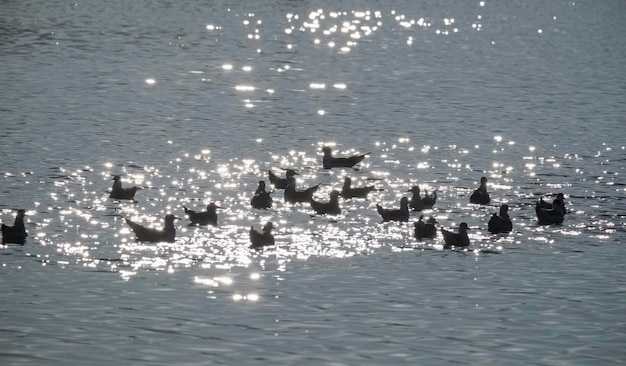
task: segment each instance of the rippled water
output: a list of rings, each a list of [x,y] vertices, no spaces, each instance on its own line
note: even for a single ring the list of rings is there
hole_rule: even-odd
[[[315,2],[286,1],[222,3],[4,1],[0,15],[0,116],[3,156],[0,183],[1,221],[10,224],[17,208],[27,209],[27,244],[0,246],[0,361],[4,364],[347,364],[614,364],[624,360],[626,282],[622,246],[625,228],[626,90],[623,2],[487,2]],[[255,210],[248,205],[258,181],[283,168],[297,169],[300,188],[323,182],[315,198],[322,201],[350,175],[355,186],[374,185],[379,189],[368,198],[341,201],[343,213],[336,217],[314,216],[308,205],[287,205],[276,190],[273,210]],[[442,227],[456,229],[462,221],[471,227],[469,251],[442,250],[442,238],[419,242],[412,237],[413,224],[381,223],[375,204],[392,207],[415,185],[438,192],[437,205],[423,214],[436,216]],[[166,213],[178,214],[176,243],[136,243],[123,217],[159,227]],[[563,191],[569,212],[562,226],[537,226],[534,201]],[[372,152],[357,169],[321,169],[321,146],[332,145],[338,154]],[[189,227],[181,206],[202,210],[210,201],[220,204],[218,227]],[[276,224],[276,247],[260,251],[248,250],[250,225],[259,228],[269,220]],[[515,231],[508,235],[489,235],[486,223],[502,202],[510,206]],[[109,200],[112,174],[122,174],[125,185],[140,185],[135,202]],[[467,203],[481,176],[488,176],[492,205],[478,207]]]

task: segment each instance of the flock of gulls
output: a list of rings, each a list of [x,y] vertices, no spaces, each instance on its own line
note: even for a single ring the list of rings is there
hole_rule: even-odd
[[[279,176],[268,170],[268,180],[275,190],[283,190],[284,201],[291,204],[306,203],[319,215],[337,215],[341,213],[339,197],[346,199],[359,198],[366,199],[370,193],[378,189],[373,186],[353,187],[350,177],[345,177],[341,191],[331,190],[328,202],[319,202],[313,198],[321,183],[299,191],[296,186],[296,177],[298,173],[292,169],[285,169],[285,178]],[[437,200],[437,191],[427,192],[422,196],[419,186],[413,186],[408,192],[412,193],[412,199],[405,196],[400,198],[400,208],[385,208],[377,204],[376,208],[383,222],[393,221],[408,222],[410,210],[417,211],[432,209]],[[163,229],[150,228],[125,218],[126,223],[132,229],[138,241],[155,242],[174,242],[176,235],[174,224],[177,216],[170,214],[165,216]],[[542,197],[536,202],[535,209],[538,221],[540,225],[561,224],[566,213],[563,194],[559,193],[552,202],[545,202]],[[13,226],[2,225],[2,243],[24,244],[27,236],[24,224],[25,209],[18,209]],[[368,154],[360,154],[344,157],[334,157],[331,148],[327,146],[322,149],[324,155],[322,163],[324,169],[341,168],[351,168],[363,161]],[[457,232],[439,228],[444,240],[444,249],[465,248],[470,245],[467,223],[461,222]],[[210,225],[217,226],[217,211],[220,207],[211,202],[204,211],[198,212],[183,206],[185,213],[193,225]],[[508,213],[508,205],[502,204],[498,213],[494,213],[488,223],[488,232],[495,234],[512,232],[513,225]],[[256,249],[276,244],[272,232],[274,226],[272,222],[267,222],[260,231],[251,227],[249,232],[250,248]],[[425,221],[423,215],[414,224],[414,237],[419,240],[437,237],[437,220],[432,216]],[[265,181],[261,180],[250,202],[251,206],[258,209],[270,209],[273,204],[272,191],[268,191]],[[123,187],[120,175],[114,175],[113,184],[109,197],[116,200],[134,200],[138,187]],[[485,205],[491,202],[487,187],[487,177],[481,177],[480,186],[471,194],[469,201],[473,204]]]

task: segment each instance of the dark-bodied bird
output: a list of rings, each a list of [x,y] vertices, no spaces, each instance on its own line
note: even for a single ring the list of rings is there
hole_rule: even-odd
[[[509,206],[505,204],[500,206],[499,215],[495,213],[493,215],[490,219],[488,223],[488,231],[493,234],[502,233],[506,233],[511,232],[513,227],[511,219],[508,214]]]
[[[351,185],[352,182],[350,177],[345,177],[341,192],[341,196],[345,199],[358,198],[367,198],[369,193],[375,190],[375,186],[353,187]]]
[[[260,209],[267,209],[272,207],[273,200],[271,196],[271,192],[266,191],[266,183],[262,180],[258,182],[258,187],[255,193],[250,202],[252,207]]]
[[[378,213],[379,213],[383,220],[383,222],[391,221],[395,221],[406,222],[409,220],[409,210],[408,205],[409,201],[407,197],[402,197],[400,201],[400,209],[386,209],[379,205],[376,205]]]
[[[423,221],[423,215],[420,215],[418,222],[414,222],[414,235],[416,239],[420,240],[427,238],[435,238],[437,231],[435,225],[437,222],[433,216],[429,218],[425,224]]]
[[[560,224],[564,221],[564,217],[566,213],[566,210],[562,194],[558,194],[556,199],[552,202],[551,208],[545,208],[541,206],[543,201],[545,207],[545,202],[540,199],[536,204],[535,209],[538,221],[540,225]]]
[[[490,201],[490,197],[487,191],[487,177],[481,177],[480,186],[474,191],[470,197],[470,203],[476,204],[487,205]]]
[[[271,222],[267,222],[264,226],[261,233],[251,227],[249,233],[251,243],[250,248],[255,249],[260,248],[266,246],[271,246],[275,244],[274,238],[271,232],[274,227]]]
[[[436,190],[433,190],[432,194],[425,193],[424,197],[421,197],[420,192],[420,188],[416,185],[409,190],[413,195],[410,201],[410,207],[415,211],[420,211],[428,209],[432,209],[436,202],[437,196]]]
[[[286,177],[284,178],[279,177],[270,170],[268,170],[268,176],[269,182],[273,185],[275,189],[285,189],[288,183],[288,178],[296,176],[294,175],[299,175],[295,170],[291,169],[285,169],[285,173]]]
[[[216,210],[222,207],[216,205],[213,201],[206,206],[206,211],[200,212],[195,211],[183,206],[184,210],[191,222],[191,225],[208,225],[217,226],[218,219]]]
[[[113,184],[111,192],[109,197],[114,199],[125,200],[133,200],[138,187],[136,186],[125,188],[122,187],[121,177],[118,175],[113,176]]]
[[[167,214],[164,219],[164,227],[162,230],[145,227],[126,218],[125,221],[133,231],[138,241],[155,242],[174,242],[176,233],[174,225],[174,220],[177,219],[173,214]]]
[[[18,209],[14,222],[13,226],[9,226],[4,224],[1,225],[2,239],[2,243],[24,244],[27,234],[24,223],[25,210],[21,209]]]
[[[444,245],[444,249],[449,249],[452,247],[462,248],[463,247],[467,247],[470,245],[470,241],[467,232],[469,229],[467,224],[464,222],[460,224],[458,234],[441,228],[441,232],[443,236],[445,244]]]
[[[312,208],[316,213],[321,215],[325,214],[332,215],[338,215],[341,213],[341,209],[339,205],[339,197],[340,193],[336,189],[330,192],[330,202],[319,202],[311,199],[310,203]]]
[[[296,181],[295,177],[288,177],[288,183],[284,190],[284,198],[285,202],[293,204],[295,203],[310,202],[312,199],[314,193],[318,190],[321,183],[319,183],[302,191],[298,191],[296,188]]]
[[[543,198],[540,198],[538,202],[538,206],[541,208],[546,209],[552,209],[556,206],[557,207],[562,211],[565,216],[566,212],[567,214],[564,202],[564,197],[563,193],[558,193],[556,198],[550,203],[543,200]]]
[[[324,154],[323,161],[323,168],[326,169],[336,168],[343,167],[352,167],[362,161],[369,153],[353,155],[348,157],[333,157],[331,147],[326,146],[321,149]]]

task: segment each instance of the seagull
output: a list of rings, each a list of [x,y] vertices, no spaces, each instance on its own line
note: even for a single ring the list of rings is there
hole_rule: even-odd
[[[217,222],[218,220],[216,210],[221,207],[216,205],[213,201],[206,206],[206,211],[202,212],[197,212],[189,209],[183,205],[185,215],[186,213],[191,221],[191,225],[208,225],[217,226]]]
[[[286,173],[286,178],[281,178],[275,174],[270,170],[268,170],[268,177],[271,184],[274,185],[275,189],[285,189],[288,183],[288,179],[296,175],[299,175],[295,170],[291,169],[285,169]]]
[[[409,219],[409,214],[408,203],[409,201],[407,197],[402,197],[400,201],[400,209],[386,209],[379,205],[376,205],[378,213],[379,213],[383,220],[383,222],[392,221],[396,221],[407,222]]]
[[[509,205],[504,204],[500,206],[499,215],[494,213],[490,219],[488,223],[488,231],[493,234],[502,233],[507,233],[512,231],[512,222],[508,214]]]
[[[340,193],[336,190],[330,191],[330,201],[326,203],[316,201],[312,199],[310,202],[312,209],[316,211],[316,213],[322,215],[322,214],[337,215],[341,213],[341,209],[339,205],[339,197]]]
[[[551,208],[543,208],[541,202],[546,203],[540,199],[536,204],[535,209],[539,224],[544,225],[556,224],[560,224],[564,221],[564,217],[566,213],[565,206],[563,200],[563,195],[559,194],[556,199],[552,202]]]
[[[274,238],[271,232],[274,227],[271,222],[267,222],[264,226],[261,233],[251,227],[249,233],[251,243],[250,248],[255,249],[260,248],[264,246],[270,246],[275,244]]]
[[[467,224],[464,222],[459,225],[459,233],[455,233],[441,228],[441,232],[443,236],[445,244],[444,245],[444,249],[449,249],[454,246],[459,248],[466,247],[470,246],[470,241],[467,232],[469,229]]]
[[[351,187],[351,178],[345,177],[343,186],[341,191],[341,195],[344,199],[357,198],[367,198],[369,193],[375,190],[374,186],[355,187],[355,188]]]
[[[424,197],[420,197],[420,189],[417,185],[413,187],[408,191],[414,193],[410,201],[410,207],[415,211],[421,211],[427,209],[432,209],[436,202],[437,196],[436,190],[433,190],[432,194],[425,193]]]
[[[484,205],[489,203],[490,201],[490,197],[487,191],[487,178],[485,177],[481,177],[481,182],[479,187],[474,191],[470,197],[470,203]]]
[[[145,227],[139,224],[134,222],[127,218],[125,219],[126,223],[130,226],[134,233],[138,241],[157,242],[174,242],[176,233],[175,228],[173,223],[175,219],[178,219],[173,215],[169,214],[164,217],[164,226],[163,230]]]
[[[564,197],[563,193],[558,193],[556,198],[552,203],[544,201],[541,197],[538,202],[538,203],[541,208],[548,209],[553,209],[555,205],[559,206],[563,212],[565,216],[566,212],[567,214],[564,202]]]
[[[416,239],[421,240],[425,238],[435,238],[437,233],[435,225],[437,222],[434,217],[430,217],[425,224],[423,221],[423,215],[421,215],[418,221],[414,223],[414,235]]]
[[[252,207],[260,209],[264,209],[271,208],[273,200],[271,196],[271,192],[268,192],[265,190],[266,186],[265,181],[261,180],[258,184],[258,187],[255,193],[250,202]]]
[[[323,168],[328,169],[340,167],[352,167],[362,161],[369,153],[363,154],[354,155],[347,157],[332,157],[332,148],[325,145],[322,149],[324,154],[323,161]]]
[[[115,175],[113,178],[114,183],[113,184],[111,192],[109,197],[114,199],[127,200],[133,200],[138,187],[136,186],[125,188],[122,187],[121,177],[119,175]]]
[[[284,201],[292,204],[304,202],[310,202],[314,193],[319,189],[321,182],[316,185],[309,188],[303,191],[296,191],[296,182],[295,177],[288,177],[288,183],[284,190]]]
[[[15,218],[13,226],[8,226],[4,224],[1,225],[2,239],[2,243],[24,244],[27,234],[25,229],[24,222],[25,210],[21,209],[17,209],[17,214]]]

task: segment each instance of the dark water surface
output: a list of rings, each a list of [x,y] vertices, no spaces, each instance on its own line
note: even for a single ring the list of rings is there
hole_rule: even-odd
[[[4,1],[0,5],[0,139],[1,147],[0,204],[2,223],[12,223],[16,208],[27,209],[27,243],[0,246],[0,361],[3,365],[180,364],[409,364],[562,365],[617,364],[626,358],[625,258],[621,248],[625,230],[626,95],[624,3],[620,1],[532,2],[295,1],[245,2]],[[315,198],[322,201],[350,175],[355,186],[374,185],[379,189],[367,198],[341,201],[343,213],[336,217],[314,216],[308,205],[287,205],[276,190],[273,210],[255,210],[248,205],[259,179],[267,179],[267,169],[282,174],[281,168],[297,169],[299,188],[323,182]],[[443,250],[443,237],[420,242],[413,238],[413,224],[381,223],[375,204],[393,208],[412,185],[439,192],[436,206],[423,214],[436,216],[442,227],[456,229],[462,221],[470,226],[471,247],[464,251]],[[166,213],[178,215],[176,243],[136,243],[123,217],[159,227]],[[565,193],[568,213],[562,226],[538,226],[533,205],[542,195],[550,199],[558,192]],[[321,146],[332,145],[338,154],[372,152],[357,169],[321,169]],[[218,227],[189,227],[183,205],[200,211],[212,200],[220,205]],[[259,228],[270,219],[276,226],[276,247],[260,251],[248,250],[250,225]],[[493,236],[486,231],[489,218],[503,202],[509,204],[515,232]],[[136,203],[108,199],[112,174],[123,174],[124,185],[140,185]],[[489,178],[491,205],[470,205],[469,196],[483,175]]]

